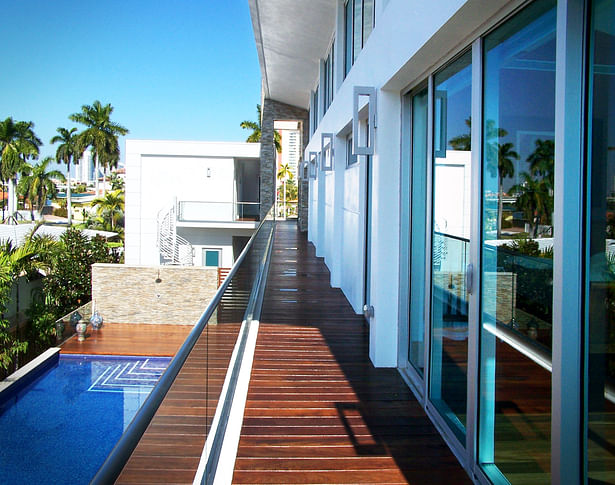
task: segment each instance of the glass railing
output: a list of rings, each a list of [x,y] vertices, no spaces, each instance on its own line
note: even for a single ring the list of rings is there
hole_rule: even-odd
[[[252,222],[260,220],[260,203],[256,202],[217,202],[195,201],[178,201],[177,221],[182,222]]]
[[[210,303],[154,388],[91,483],[98,484],[114,483],[124,468],[130,469],[129,459],[183,368],[188,363],[187,377],[183,377],[181,382],[205,390],[198,393],[200,397],[194,396],[191,406],[204,409],[205,416],[196,417],[206,445],[202,452],[201,464],[198,471],[204,483],[211,483],[215,474],[235,392],[235,387],[251,323],[259,316],[272,246],[275,223],[275,214],[272,208],[254,233]],[[169,434],[173,433],[173,426],[169,426]],[[181,406],[181,402],[174,404]]]
[[[438,305],[438,312],[442,321],[448,323],[444,326],[450,331],[454,328],[459,329],[460,336],[449,335],[450,338],[463,339],[467,338],[468,305],[467,301],[465,277],[469,251],[469,240],[461,237],[434,231],[433,252],[433,267],[434,305]]]
[[[432,264],[432,303],[431,322],[432,328],[431,381],[431,390],[430,399],[459,439],[462,440],[465,434],[467,410],[466,403],[468,344],[468,299],[466,283],[466,270],[469,252],[469,239],[434,231],[433,235]]]
[[[485,267],[497,268],[496,272],[483,273],[483,291],[487,294],[498,292],[493,308],[483,307],[484,318],[492,322],[488,329],[498,337],[546,369],[551,371],[551,352],[552,326],[551,303],[553,296],[553,264],[551,248],[536,250],[534,255],[527,254],[523,244],[513,240],[507,245],[486,247],[483,255]],[[442,331],[447,338],[467,339],[468,303],[466,296],[465,273],[468,261],[469,240],[449,234],[434,232],[433,276],[434,284],[433,302],[442,323]],[[503,287],[510,289],[502,292]]]
[[[488,314],[499,327],[506,326],[514,332],[526,338],[528,342],[548,351],[551,347],[552,335],[553,264],[552,249],[540,250],[530,246],[527,242],[511,240],[509,244],[490,247],[486,246],[483,254],[485,267],[497,268],[497,272],[491,275],[499,281],[500,286],[506,284],[511,291],[499,290],[497,306]],[[528,248],[533,249],[531,255]]]
[[[285,203],[282,201],[277,201],[277,211],[276,216],[280,219],[290,219],[298,217],[298,201],[286,201]]]

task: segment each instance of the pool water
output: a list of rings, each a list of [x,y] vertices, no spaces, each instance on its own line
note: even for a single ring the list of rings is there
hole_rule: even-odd
[[[167,357],[137,357],[77,356],[61,355],[58,364],[33,382],[0,404],[0,484],[87,484],[91,480],[130,422],[171,360]]]

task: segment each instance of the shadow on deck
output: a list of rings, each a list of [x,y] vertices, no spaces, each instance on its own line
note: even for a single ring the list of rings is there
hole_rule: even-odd
[[[298,230],[295,222],[277,223],[273,251],[233,481],[237,483],[365,483],[459,484],[471,482],[396,370],[374,368],[368,358],[368,330],[361,316],[356,315],[340,290],[329,286],[329,272],[322,260],[315,257],[314,248]]]

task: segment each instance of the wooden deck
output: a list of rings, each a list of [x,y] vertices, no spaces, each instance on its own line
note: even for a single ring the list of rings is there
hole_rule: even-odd
[[[225,292],[222,301],[212,319],[203,332],[140,441],[116,482],[120,484],[191,484],[196,473],[205,442],[216,408],[246,307],[258,257],[257,253],[250,253]]]
[[[355,314],[341,292],[329,286],[329,273],[323,262],[314,256],[314,249],[298,231],[294,222],[277,225],[275,243],[233,481],[239,483],[363,483],[464,484],[470,481],[395,369],[375,369],[368,360],[368,333],[362,318]],[[240,279],[234,287],[239,299],[226,300],[218,312],[217,325],[207,327],[116,483],[127,484],[192,483],[239,329],[240,301],[246,289]],[[86,353],[84,343],[68,342],[64,347]],[[127,338],[124,343],[117,341],[109,346],[119,348],[124,345],[134,351]],[[152,337],[160,343],[168,337]],[[146,338],[140,333],[134,340]]]
[[[368,359],[368,333],[362,317],[356,315],[341,292],[329,286],[329,273],[323,262],[314,256],[314,249],[298,231],[295,223],[278,223],[271,265],[233,480],[233,483],[365,483],[462,484],[471,482],[395,369],[375,369]]]
[[[122,324],[113,323],[104,325],[100,330],[94,331],[88,325],[87,337],[85,341],[79,342],[76,335],[67,340],[61,347],[61,353],[68,354],[124,355],[145,356],[173,356],[183,343],[193,327],[189,325],[172,325]]]
[[[195,475],[221,390],[232,351],[239,331],[240,324],[219,324],[214,326],[208,326],[202,334],[121,474],[116,483],[125,484],[163,484],[192,483]]]

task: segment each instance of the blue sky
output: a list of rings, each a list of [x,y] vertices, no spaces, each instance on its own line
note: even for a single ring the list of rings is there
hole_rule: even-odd
[[[0,43],[3,47],[0,80],[0,119],[12,116],[15,120],[34,121],[36,133],[44,143],[40,156],[54,155],[56,148],[48,143],[58,127],[78,126],[68,120],[68,115],[80,111],[81,105],[90,104],[97,99],[114,107],[112,119],[131,130],[127,138],[177,139],[223,141],[243,141],[249,133],[239,127],[240,121],[256,119],[256,104],[260,102],[260,74],[247,0],[178,0],[173,2],[154,0],[15,0],[3,2]],[[122,159],[124,155],[124,143],[121,139]]]

